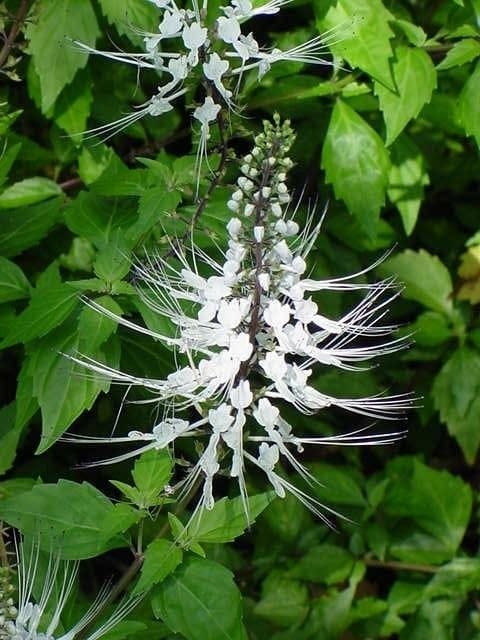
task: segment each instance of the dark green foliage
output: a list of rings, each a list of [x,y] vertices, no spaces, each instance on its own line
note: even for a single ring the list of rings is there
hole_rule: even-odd
[[[313,69],[297,63],[281,63],[258,85],[249,73],[238,98],[248,118],[231,115],[232,147],[242,153],[262,119],[275,111],[292,119],[298,137],[292,153],[297,194],[305,188],[304,201],[331,202],[310,266],[317,277],[342,275],[362,269],[391,247],[395,250],[369,278],[394,276],[404,288],[391,313],[415,342],[409,350],[364,373],[321,371],[322,389],[348,394],[415,391],[422,398],[409,418],[410,437],[389,449],[318,449],[308,454],[318,499],[340,514],[333,532],[314,519],[294,498],[275,499],[254,475],[250,479],[250,528],[240,498],[220,498],[212,512],[183,512],[171,503],[172,461],[167,451],[153,451],[119,465],[78,470],[78,464],[123,454],[107,445],[90,448],[56,442],[66,431],[108,437],[114,427],[120,435],[155,422],[151,404],[124,404],[124,390],[86,373],[66,356],[85,356],[135,374],[162,377],[176,368],[172,352],[154,341],[132,334],[114,319],[102,316],[81,302],[84,295],[120,318],[141,317],[148,328],[166,335],[173,328],[139,301],[130,273],[131,261],[146,248],[162,253],[171,249],[167,237],[188,240],[196,206],[195,135],[189,133],[196,96],[194,84],[175,112],[143,120],[108,141],[86,140],[81,131],[118,119],[149,96],[159,79],[119,65],[78,51],[72,41],[133,51],[143,42],[132,26],[148,31],[157,28],[157,11],[148,0],[36,0],[3,69],[0,102],[0,362],[2,378],[0,425],[0,520],[40,539],[45,552],[56,546],[67,559],[86,559],[90,580],[100,583],[117,571],[140,576],[132,588],[146,599],[108,638],[185,638],[189,640],[333,640],[337,639],[476,640],[480,638],[478,534],[478,451],[480,444],[480,231],[478,203],[480,166],[480,1],[471,0],[293,0],[277,17],[259,19],[253,27],[271,36],[270,43],[299,43],[318,32],[335,29],[329,49],[337,66]],[[225,243],[226,203],[237,168],[230,162],[223,185],[214,191],[195,228],[195,242],[209,253]],[[364,424],[327,411],[313,417],[291,416],[296,429],[315,436],[354,429]],[[0,5],[0,27],[8,33],[21,2],[9,0]],[[341,295],[321,299],[325,313],[337,313],[344,305]],[[204,165],[199,192],[208,188],[210,173]],[[209,0],[211,16],[222,3]],[[229,479],[225,478],[222,495],[229,496]],[[209,160],[216,167],[216,148]]]

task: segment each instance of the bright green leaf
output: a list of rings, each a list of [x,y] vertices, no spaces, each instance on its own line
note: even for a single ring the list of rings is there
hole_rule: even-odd
[[[135,484],[138,489],[147,499],[154,500],[169,481],[172,473],[173,462],[169,451],[165,449],[161,450],[153,449],[142,454],[135,462],[132,474]]]
[[[233,574],[220,564],[209,560],[197,558],[189,558],[178,567],[176,571],[157,587],[152,597],[152,605],[155,615],[162,618],[174,633],[180,633],[188,640],[246,640],[247,636],[242,623],[241,595],[233,580]]]
[[[480,56],[480,44],[478,41],[471,38],[466,38],[456,42],[448,52],[444,59],[437,66],[437,70],[445,70],[468,63]]]
[[[137,30],[141,29],[147,32],[152,32],[158,25],[159,17],[158,10],[154,5],[149,3],[144,0],[123,0],[121,3],[116,0],[98,0],[102,11],[109,23],[114,25],[119,33],[128,37],[135,43],[139,40],[138,35],[132,27],[133,25]]]
[[[27,178],[14,184],[3,191],[0,195],[0,209],[11,209],[31,205],[62,194],[62,191],[58,184],[51,180],[43,177]]]
[[[476,351],[465,346],[456,351],[444,365],[434,382],[433,395],[435,406],[440,413],[441,420],[446,423],[450,434],[455,437],[461,447],[466,459],[469,464],[473,464],[480,444],[480,354]]]
[[[421,152],[411,139],[402,134],[391,147],[391,158],[392,164],[389,176],[388,196],[391,202],[395,204],[400,213],[406,234],[410,235],[415,226],[422,201],[424,197],[424,186],[430,183],[424,158]]]
[[[30,285],[26,277],[20,267],[5,258],[0,257],[0,303],[26,298],[30,295]]]
[[[163,539],[157,539],[150,543],[146,549],[140,577],[132,593],[137,594],[147,590],[162,581],[175,570],[182,560],[183,554],[182,550],[169,540]]]
[[[473,73],[467,81],[460,95],[459,102],[459,109],[460,115],[466,134],[475,138],[480,148],[480,102],[479,98],[480,94],[480,63],[478,63]]]
[[[448,270],[438,257],[430,254],[423,249],[418,252],[407,250],[386,261],[379,269],[380,273],[397,276],[400,283],[405,286],[403,293],[404,297],[414,300],[433,310],[444,314],[448,316],[452,314],[453,306],[451,297],[453,290],[452,280]]]
[[[80,351],[95,350],[99,347],[116,331],[117,323],[109,317],[96,309],[86,306],[82,311],[79,318],[78,329],[78,333],[80,340]],[[122,315],[122,309],[114,299],[109,296],[102,296],[95,299],[95,303],[108,311],[120,316]],[[82,350],[82,342],[86,346]]]
[[[389,156],[379,135],[363,119],[344,102],[337,100],[331,118],[322,153],[322,165],[325,170],[327,181],[333,185],[336,197],[345,201],[349,210],[368,233],[374,233],[381,208],[384,203],[390,165]]]
[[[63,88],[72,81],[77,71],[85,66],[87,62],[87,55],[76,48],[72,42],[76,40],[90,46],[94,45],[96,39],[99,34],[99,30],[94,10],[89,0],[41,0],[37,3],[35,17],[29,25],[27,32],[27,37],[29,41],[29,51],[32,55],[37,73],[40,79],[42,99],[42,110],[44,114],[52,107]]]
[[[428,54],[423,49],[408,47],[398,47],[395,51],[395,57],[392,66],[396,89],[392,90],[377,81],[375,84],[375,92],[379,99],[381,110],[383,114],[387,130],[386,142],[387,146],[393,143],[411,119],[417,116],[424,105],[429,102],[436,84],[436,74],[434,66]]]
[[[78,146],[82,143],[82,133],[86,128],[87,121],[93,99],[92,90],[91,91],[92,83],[90,73],[82,72],[76,75],[72,83],[66,86],[56,103],[54,117],[56,124],[70,135],[74,143]]]

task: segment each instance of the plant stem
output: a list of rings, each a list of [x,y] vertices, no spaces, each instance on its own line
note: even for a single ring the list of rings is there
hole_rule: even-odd
[[[29,8],[29,0],[21,0],[19,8],[14,20],[13,24],[0,52],[0,69],[3,67],[6,61],[24,22]]]
[[[433,574],[438,571],[439,567],[425,564],[406,563],[399,561],[383,561],[374,559],[367,556],[363,560],[366,566],[390,570],[401,570]]]

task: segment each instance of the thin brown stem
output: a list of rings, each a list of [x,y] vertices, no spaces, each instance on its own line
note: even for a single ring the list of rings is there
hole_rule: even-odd
[[[367,557],[363,559],[366,566],[389,570],[400,571],[407,571],[425,573],[433,574],[438,571],[439,567],[425,564],[406,563],[399,561],[383,561]]]
[[[0,51],[0,69],[2,68],[7,60],[11,50],[20,31],[27,15],[29,7],[29,0],[21,0],[20,6],[16,15],[9,33]]]

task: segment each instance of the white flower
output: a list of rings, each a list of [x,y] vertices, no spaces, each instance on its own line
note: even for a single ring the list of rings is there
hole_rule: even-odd
[[[75,583],[79,566],[78,562],[62,561],[59,556],[50,555],[47,571],[43,583],[39,584],[38,570],[39,566],[40,550],[38,541],[30,544],[28,551],[22,543],[16,544],[18,580],[18,598],[13,602],[14,588],[3,585],[0,594],[0,607],[2,614],[0,618],[0,638],[7,640],[73,640],[80,632],[85,640],[96,640],[109,633],[139,603],[139,598],[124,598],[109,617],[98,625],[92,624],[108,603],[111,593],[108,589],[103,589],[86,612],[73,626],[65,628],[61,625],[60,620]],[[40,589],[37,599],[32,595]]]
[[[85,358],[71,358],[115,382],[148,390],[165,414],[152,431],[132,431],[128,437],[82,439],[84,442],[132,443],[138,448],[117,457],[121,461],[145,450],[172,446],[179,438],[194,437],[204,440],[202,452],[178,487],[184,493],[203,477],[204,487],[198,508],[213,508],[216,474],[227,469],[236,480],[248,516],[248,499],[244,474],[250,464],[262,470],[280,497],[289,491],[323,519],[322,505],[275,471],[282,459],[311,484],[315,480],[297,458],[306,445],[329,445],[386,444],[402,437],[402,432],[370,434],[364,428],[327,438],[300,434],[281,416],[285,402],[306,416],[331,407],[376,419],[397,419],[415,402],[410,394],[353,397],[347,388],[338,398],[324,392],[313,375],[316,365],[361,373],[370,360],[407,346],[404,338],[387,338],[396,327],[381,324],[388,304],[398,294],[389,280],[369,285],[355,281],[369,269],[350,276],[320,280],[304,277],[309,253],[319,232],[322,216],[317,224],[309,220],[304,231],[284,214],[278,198],[285,196],[286,172],[293,165],[287,154],[294,139],[290,127],[275,118],[275,124],[265,123],[265,132],[257,136],[255,148],[245,157],[231,202],[242,205],[234,217],[227,222],[228,248],[219,262],[194,246],[189,253],[177,247],[174,260],[157,257],[135,267],[143,301],[176,326],[175,338],[164,336],[89,302],[91,306],[126,327],[148,335],[176,349],[179,359],[184,361],[177,370],[160,379],[136,377]],[[333,319],[321,314],[314,298],[317,290],[360,294],[350,310]],[[204,110],[213,109],[213,103],[205,99]]]

